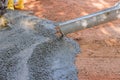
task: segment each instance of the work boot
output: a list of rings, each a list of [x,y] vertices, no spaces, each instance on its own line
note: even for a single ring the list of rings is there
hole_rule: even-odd
[[[24,9],[24,0],[19,0],[17,5],[14,7],[17,9]]]
[[[7,9],[15,10],[14,9],[14,0],[8,0],[8,4]]]

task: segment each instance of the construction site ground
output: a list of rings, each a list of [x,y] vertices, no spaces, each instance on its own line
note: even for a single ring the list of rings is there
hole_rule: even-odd
[[[97,26],[93,28],[87,29],[73,33],[68,35],[68,37],[72,38],[78,42],[80,44],[81,50],[80,54],[77,55],[75,64],[76,64],[78,71],[78,76],[79,80],[120,80],[120,20],[116,20],[116,21],[111,22]],[[120,0],[29,0],[25,2],[25,10],[32,11],[34,12],[34,15],[36,15],[41,18],[45,18],[54,21],[61,22],[72,19],[92,13],[103,9],[108,8],[112,6],[117,2]]]

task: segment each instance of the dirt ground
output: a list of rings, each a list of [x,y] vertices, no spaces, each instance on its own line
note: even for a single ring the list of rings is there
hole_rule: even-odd
[[[77,55],[75,64],[76,64],[78,70],[78,74],[79,80],[120,80],[120,38],[120,20],[118,20],[105,24],[92,28],[88,29],[73,33],[68,35],[68,37],[72,38],[77,41],[80,45],[81,49],[81,53]],[[25,10],[30,10],[35,12],[33,13],[41,18],[47,18],[47,19],[55,21],[60,22],[68,20],[92,13],[114,5],[118,0],[29,0],[25,2]]]

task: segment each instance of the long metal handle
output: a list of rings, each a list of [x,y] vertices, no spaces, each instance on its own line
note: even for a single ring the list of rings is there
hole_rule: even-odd
[[[112,7],[98,12],[85,16],[75,19],[71,20],[61,23],[56,27],[57,31],[57,34],[62,35],[64,34],[65,35],[69,33],[70,33],[81,30],[87,28],[93,27],[98,25],[101,24],[114,20],[119,19],[120,17],[120,2],[118,3],[114,6]]]

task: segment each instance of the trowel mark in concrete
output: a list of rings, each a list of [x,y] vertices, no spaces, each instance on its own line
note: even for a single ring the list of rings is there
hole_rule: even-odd
[[[16,66],[12,66],[14,67],[14,70],[9,70],[12,71],[7,74],[8,76],[8,80],[10,79],[13,80],[29,80],[29,72],[27,62],[28,60],[31,56],[35,47],[37,47],[35,46],[39,44],[37,43],[33,45],[27,49],[25,49],[25,50],[20,52],[18,55],[14,55],[13,57],[8,60],[11,61],[12,61],[17,58],[18,60],[18,62]],[[18,71],[13,71],[16,70]],[[29,50],[29,54],[28,52]]]
[[[63,39],[63,40],[48,42],[42,44],[37,46],[35,50],[34,49],[34,53],[29,60],[29,63],[27,64],[31,65],[29,67],[30,70],[29,70],[31,74],[31,76],[30,76],[32,80],[74,80],[78,80],[77,76],[77,72],[75,67],[74,65],[74,61],[76,53],[79,51],[78,45],[75,43],[70,41],[73,41],[69,39]],[[37,79],[36,78],[37,76]]]

